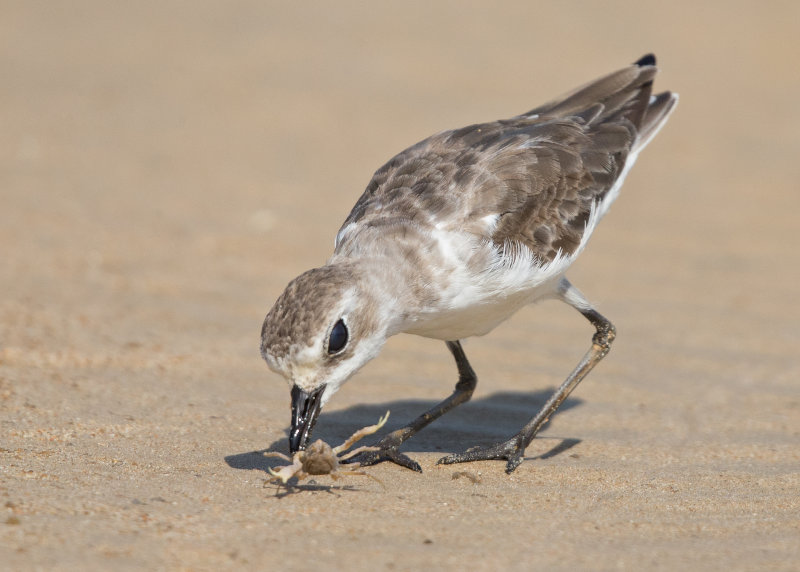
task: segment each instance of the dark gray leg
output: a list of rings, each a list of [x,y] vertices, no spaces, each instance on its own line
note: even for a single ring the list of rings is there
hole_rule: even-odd
[[[415,471],[422,472],[419,464],[398,451],[398,446],[435,420],[457,406],[469,400],[473,393],[477,383],[477,376],[468,361],[459,341],[449,341],[445,343],[455,359],[459,375],[459,379],[451,396],[447,398],[423,414],[406,426],[396,430],[382,438],[375,446],[380,447],[378,451],[364,453],[355,458],[362,466],[367,466],[388,460]]]
[[[588,373],[609,351],[616,334],[614,326],[604,317],[594,310],[572,286],[564,279],[564,289],[561,293],[562,300],[577,308],[595,327],[596,331],[592,339],[592,346],[572,372],[531,421],[523,427],[519,433],[507,441],[490,447],[474,447],[461,454],[450,455],[439,460],[437,464],[449,464],[480,460],[507,460],[506,472],[511,474],[522,461],[525,449],[561,404]]]

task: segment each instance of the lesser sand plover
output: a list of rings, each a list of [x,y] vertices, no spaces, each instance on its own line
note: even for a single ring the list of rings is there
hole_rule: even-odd
[[[379,353],[387,338],[403,332],[445,341],[459,370],[454,393],[406,426],[392,432],[378,442],[379,451],[362,455],[362,466],[388,460],[418,471],[419,464],[397,450],[404,441],[451,409],[469,400],[478,380],[458,340],[486,334],[524,306],[545,299],[561,299],[584,315],[596,329],[590,350],[542,408],[514,437],[491,447],[478,447],[442,458],[439,464],[502,458],[509,473],[519,465],[528,444],[579,382],[608,352],[616,330],[563,275],[584,248],[598,221],[607,212],[634,160],[664,124],[679,98],[673,92],[651,93],[657,69],[654,55],[647,55],[630,65],[521,115],[435,134],[400,153],[378,170],[336,236],[334,252],[325,266],[307,271],[289,284],[264,319],[260,351],[270,368],[284,376],[291,386],[292,413],[289,446],[291,452],[305,448],[322,407],[344,382]]]

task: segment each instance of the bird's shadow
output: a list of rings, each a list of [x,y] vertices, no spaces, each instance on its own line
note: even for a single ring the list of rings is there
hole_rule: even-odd
[[[531,393],[501,392],[471,401],[450,412],[421,431],[400,448],[406,452],[460,452],[477,445],[491,445],[504,440],[517,433],[544,404],[552,394],[552,390],[543,390]],[[312,439],[321,439],[333,445],[340,444],[358,429],[375,423],[387,411],[391,412],[390,419],[375,438],[365,438],[363,444],[371,445],[383,435],[405,425],[435,405],[437,401],[419,400],[398,400],[381,404],[359,405],[342,410],[321,413]],[[286,464],[282,459],[264,456],[271,452],[288,453],[288,426],[286,436],[273,442],[265,449],[229,455],[224,458],[229,466],[236,469],[268,471],[271,467]],[[529,458],[547,459],[562,453],[580,443],[580,439],[568,438],[558,438],[558,443],[546,452]],[[583,403],[579,398],[568,398],[559,409],[560,413]]]

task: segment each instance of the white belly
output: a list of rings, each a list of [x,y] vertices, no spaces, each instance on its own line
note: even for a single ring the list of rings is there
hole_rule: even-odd
[[[541,294],[537,297],[535,291],[526,295],[519,294],[505,298],[492,300],[482,303],[435,312],[419,314],[416,321],[412,322],[404,331],[411,334],[448,341],[452,341],[475,336],[485,335],[510,317],[524,306],[552,295],[554,288],[548,287],[546,291],[540,288]]]
[[[572,257],[559,257],[545,265],[538,265],[528,250],[517,247],[502,252],[495,245],[461,233],[443,232],[439,237],[440,253],[429,260],[449,278],[438,286],[436,304],[419,308],[408,317],[400,331],[426,337],[444,340],[456,340],[474,336],[485,335],[526,305],[553,296],[557,291],[559,279],[572,261]]]

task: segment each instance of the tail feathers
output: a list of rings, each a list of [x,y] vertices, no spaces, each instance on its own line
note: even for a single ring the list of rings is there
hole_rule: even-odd
[[[642,148],[648,144],[666,122],[677,103],[679,98],[677,93],[672,92],[662,92],[662,93],[652,96],[641,125],[637,142],[636,147]]]
[[[524,115],[546,115],[560,117],[577,115],[598,102],[605,107],[605,115],[618,104],[617,98],[621,97],[626,98],[631,96],[631,90],[641,87],[645,84],[652,81],[657,71],[655,67],[647,67],[629,66],[587,84],[557,99],[528,112]]]
[[[559,98],[528,112],[524,116],[580,117],[586,125],[605,123],[627,123],[634,131],[636,139],[635,147],[644,147],[652,138],[664,123],[677,102],[677,95],[670,92],[663,92],[655,96],[651,95],[653,81],[657,73],[656,58],[653,54],[645,54],[631,65],[586,84]]]
[[[648,53],[637,60],[634,64],[641,67],[646,66],[656,66],[656,58],[654,54]]]

